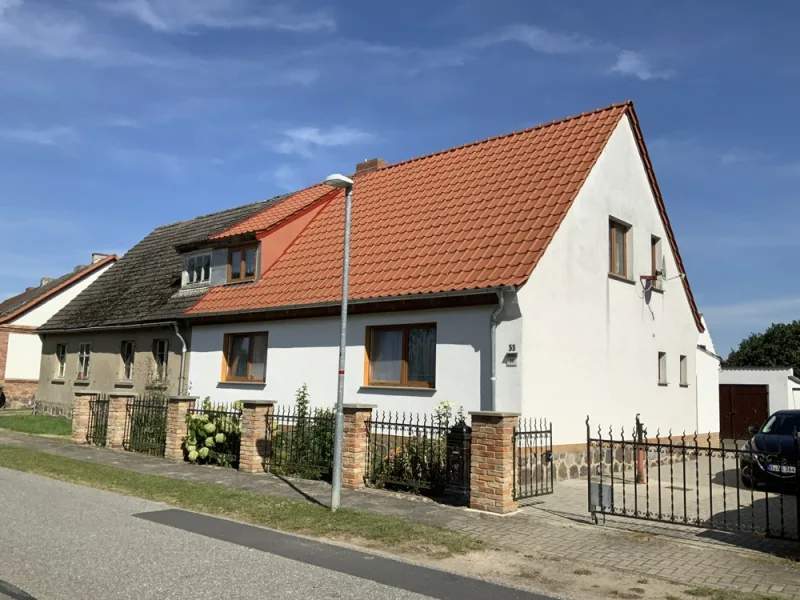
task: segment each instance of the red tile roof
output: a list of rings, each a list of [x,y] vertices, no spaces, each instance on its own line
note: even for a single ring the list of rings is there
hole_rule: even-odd
[[[354,184],[351,247],[350,300],[362,300],[522,285],[527,280],[555,233],[617,124],[626,111],[634,117],[632,104],[624,103],[532,128],[403,162],[358,177]],[[335,201],[326,206],[275,264],[254,285],[213,287],[188,313],[218,313],[322,304],[337,302],[341,293],[343,202]],[[317,185],[292,195],[277,205],[224,232],[223,236],[267,229],[322,198],[326,188]],[[682,265],[651,169],[651,180],[678,263]],[[640,147],[649,169],[649,160],[640,139]]]

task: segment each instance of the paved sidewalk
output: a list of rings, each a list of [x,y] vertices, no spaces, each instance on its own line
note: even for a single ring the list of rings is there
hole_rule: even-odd
[[[746,535],[736,535],[693,528],[654,524],[623,519],[609,519],[605,526],[593,525],[581,506],[577,485],[573,482],[561,495],[543,497],[513,515],[502,517],[441,505],[418,497],[375,490],[345,490],[342,499],[343,506],[441,526],[471,534],[494,546],[524,554],[536,562],[544,558],[561,558],[577,566],[590,565],[673,581],[688,586],[705,586],[776,595],[800,600],[800,565],[792,565],[764,551],[780,555],[800,554],[800,544]],[[195,482],[223,485],[254,492],[327,504],[331,487],[321,482],[280,478],[266,474],[246,475],[233,470],[184,464],[133,453],[112,451],[8,432],[0,430],[0,443],[140,472],[167,476]]]

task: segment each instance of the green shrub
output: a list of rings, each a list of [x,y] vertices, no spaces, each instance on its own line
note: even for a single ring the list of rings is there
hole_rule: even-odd
[[[234,402],[230,407],[222,405],[214,406],[208,396],[202,402],[202,413],[189,413],[186,418],[187,428],[187,434],[183,439],[183,446],[185,459],[192,463],[217,465],[227,467],[238,467],[238,459],[241,437],[241,402]]]

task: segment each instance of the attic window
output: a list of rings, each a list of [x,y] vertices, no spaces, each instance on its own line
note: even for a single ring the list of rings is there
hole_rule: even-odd
[[[183,285],[193,285],[206,283],[210,280],[211,264],[211,252],[191,255],[185,258]]]
[[[244,247],[232,248],[229,250],[228,273],[228,282],[231,283],[249,281],[255,280],[256,270],[256,255],[257,247],[254,245]]]
[[[629,278],[628,262],[628,236],[630,227],[613,219],[609,219],[609,254],[610,260],[609,269],[609,273],[616,276],[624,278]]]

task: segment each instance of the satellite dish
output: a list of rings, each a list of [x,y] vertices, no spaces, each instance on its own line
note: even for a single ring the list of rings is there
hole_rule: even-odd
[[[667,278],[667,265],[666,260],[664,256],[662,256],[661,266],[660,273],[662,280],[666,280]]]

